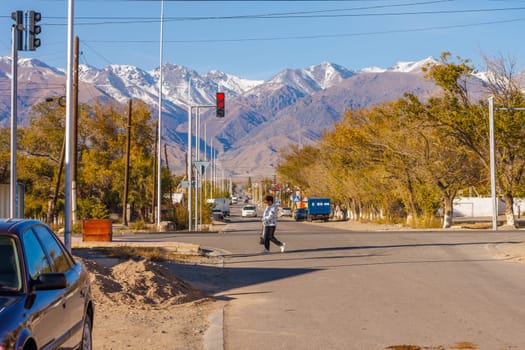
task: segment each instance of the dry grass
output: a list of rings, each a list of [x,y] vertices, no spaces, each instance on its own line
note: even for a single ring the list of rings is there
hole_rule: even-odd
[[[461,224],[461,228],[468,229],[491,229],[492,227],[492,223],[490,222],[480,222],[478,223],[467,223]]]
[[[442,346],[429,346],[407,345],[393,345],[385,348],[387,350],[443,350],[446,349]],[[477,344],[470,342],[458,342],[450,349],[465,350],[474,350],[478,349]]]
[[[100,251],[109,257],[114,257],[124,259],[143,257],[152,261],[183,260],[191,260],[197,257],[202,259],[202,256],[174,252],[172,250],[160,247],[140,247],[123,246],[119,247],[113,247],[109,248],[101,247],[96,249]]]
[[[452,348],[452,349],[469,350],[474,350],[478,348],[476,344],[471,342],[457,342]]]

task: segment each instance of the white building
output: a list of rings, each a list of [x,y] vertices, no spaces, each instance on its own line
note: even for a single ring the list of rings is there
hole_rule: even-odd
[[[477,217],[492,216],[493,211],[492,206],[492,198],[488,197],[457,197],[453,203],[453,211],[454,217]],[[517,216],[522,214],[525,210],[525,198],[514,198],[514,212]],[[505,213],[505,202],[501,199],[498,198],[498,215]]]

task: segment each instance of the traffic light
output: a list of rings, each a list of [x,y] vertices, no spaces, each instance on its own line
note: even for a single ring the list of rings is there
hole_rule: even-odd
[[[16,46],[18,51],[22,51],[23,49],[23,41],[24,37],[23,32],[24,27],[23,18],[23,11],[18,10],[20,11],[12,12],[11,17],[16,23],[16,25],[15,29],[18,31],[17,40]]]
[[[33,11],[29,11],[29,28],[28,45],[28,49],[33,52],[36,48],[40,47],[41,43],[40,39],[36,37],[37,35],[41,33],[41,27],[36,23],[40,22],[41,18],[41,13]]]
[[[222,118],[225,116],[225,93],[221,92],[217,92],[216,95],[216,116]]]

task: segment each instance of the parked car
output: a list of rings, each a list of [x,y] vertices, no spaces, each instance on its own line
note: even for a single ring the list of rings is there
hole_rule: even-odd
[[[212,210],[212,214],[211,216],[212,220],[219,221],[223,220],[224,218],[222,210],[218,209],[214,209]]]
[[[287,216],[292,217],[292,211],[290,207],[281,207],[279,211],[279,216]]]
[[[295,220],[296,221],[306,220],[308,215],[308,212],[306,208],[297,208],[294,212],[293,217]]]
[[[254,205],[247,205],[243,207],[241,213],[241,217],[257,217],[257,213],[256,206]]]
[[[94,309],[91,292],[89,275],[80,262],[75,261],[71,255],[50,228],[39,221],[19,219],[1,219],[0,224],[0,350],[27,349],[73,349],[92,350],[92,332]]]

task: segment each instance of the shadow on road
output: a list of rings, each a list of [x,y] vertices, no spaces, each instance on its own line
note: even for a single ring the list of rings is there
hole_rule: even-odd
[[[380,249],[403,248],[435,247],[444,246],[466,246],[471,245],[502,244],[522,243],[522,240],[511,241],[504,241],[465,242],[443,243],[425,243],[407,244],[385,245],[376,245],[354,246],[323,247],[303,249],[287,249],[286,253],[303,253],[324,252],[347,251],[359,250]],[[255,256],[260,254],[222,254],[221,257],[242,257]]]
[[[264,254],[223,254],[219,257],[224,258],[222,265],[190,265],[173,262],[167,262],[168,267],[180,277],[191,284],[209,294],[219,294],[237,288],[274,281],[323,270],[336,266],[358,266],[384,264],[450,263],[493,261],[495,260],[424,260],[379,262],[375,261],[358,261],[354,259],[386,255],[386,252],[364,252],[368,250],[406,248],[414,248],[444,246],[475,246],[491,244],[518,243],[518,241],[507,241],[462,242],[450,243],[428,243],[381,245],[348,246],[338,247],[322,247],[311,249],[301,249],[289,250],[284,254],[278,253]],[[281,268],[259,267],[235,267],[236,264],[263,264],[275,261],[308,260],[335,260],[337,259],[352,259],[353,262],[340,265],[324,265],[313,268]],[[313,256],[307,254],[323,253],[327,252],[339,252],[343,254],[329,255],[319,255]],[[352,255],[344,254],[344,252],[352,252],[360,251],[366,254]]]
[[[208,294],[217,294],[238,288],[253,285],[289,278],[317,271],[320,269],[310,268],[246,268],[194,265],[179,264],[174,262],[165,262],[164,265],[177,274],[177,276],[188,282],[194,287]],[[236,294],[230,294],[231,297]],[[227,300],[232,298],[223,298]]]

